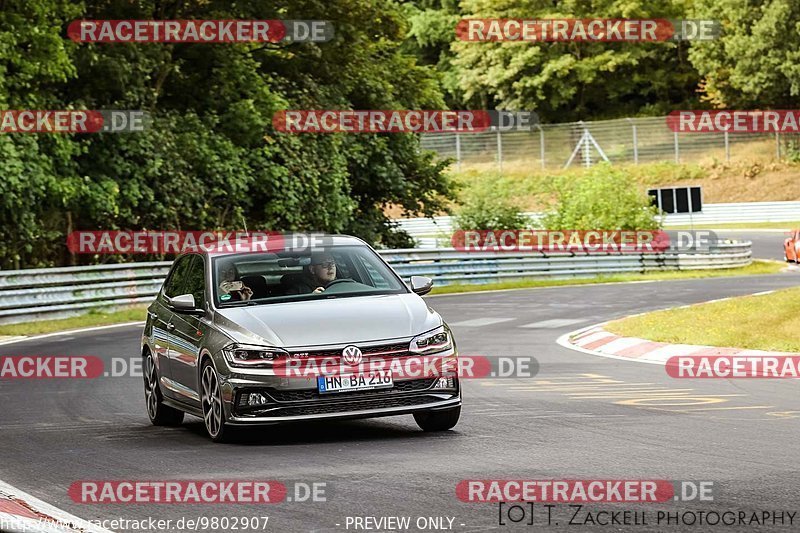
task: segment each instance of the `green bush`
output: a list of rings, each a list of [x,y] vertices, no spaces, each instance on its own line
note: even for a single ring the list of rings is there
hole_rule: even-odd
[[[532,224],[530,218],[524,215],[508,193],[495,188],[490,189],[484,188],[471,189],[461,197],[462,206],[458,211],[455,217],[455,225],[458,229],[473,230],[497,230],[531,228]]]
[[[582,177],[557,178],[552,184],[557,201],[555,209],[545,214],[543,221],[544,228],[558,230],[588,230],[592,229],[615,230],[652,230],[661,228],[661,219],[657,208],[651,205],[650,198],[627,171],[602,163]]]

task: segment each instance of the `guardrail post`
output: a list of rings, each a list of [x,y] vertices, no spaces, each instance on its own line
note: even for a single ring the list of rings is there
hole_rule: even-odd
[[[456,131],[455,136],[456,159],[457,169],[460,173],[461,169],[461,164],[462,160],[461,153],[461,143],[460,134]]]
[[[675,163],[680,163],[679,148],[678,133],[674,131],[674,149]]]
[[[730,162],[730,153],[729,136],[729,132],[725,130],[724,135],[725,152],[726,158],[726,162]]]
[[[503,167],[502,139],[500,130],[498,127],[497,132],[497,154],[498,168],[500,173],[502,173]]]
[[[545,141],[544,134],[543,130],[540,125],[536,124],[539,131],[540,143],[540,151],[541,169],[545,170]]]

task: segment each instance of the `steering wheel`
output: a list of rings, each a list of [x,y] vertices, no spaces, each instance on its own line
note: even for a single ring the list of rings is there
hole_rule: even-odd
[[[355,281],[350,278],[341,278],[339,279],[335,279],[330,282],[326,284],[325,288],[326,290],[331,287],[335,285],[340,284],[344,282],[353,282]]]

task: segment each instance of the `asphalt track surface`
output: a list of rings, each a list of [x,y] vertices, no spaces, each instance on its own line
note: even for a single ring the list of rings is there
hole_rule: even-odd
[[[453,531],[580,531],[592,528],[568,524],[575,509],[563,504],[554,507],[549,525],[542,504],[533,505],[534,526],[498,525],[498,503],[461,503],[454,494],[457,482],[467,479],[652,479],[714,481],[714,502],[671,502],[663,504],[586,504],[576,520],[583,524],[588,510],[644,511],[646,525],[595,527],[600,530],[661,531],[750,530],[734,526],[706,526],[656,522],[657,512],[718,511],[797,512],[800,481],[800,380],[677,380],[667,377],[663,367],[582,354],[556,345],[556,338],[571,330],[628,314],[799,285],[800,272],[779,275],[518,290],[430,297],[428,301],[452,325],[461,353],[500,356],[535,356],[541,366],[537,377],[465,380],[463,417],[454,431],[427,435],[418,429],[411,416],[273,427],[241,434],[235,444],[214,444],[206,438],[201,420],[189,417],[179,428],[151,427],[145,412],[141,378],[133,376],[77,380],[7,380],[0,382],[0,479],[84,519],[269,516],[267,531],[366,531],[346,526],[348,517],[410,516],[413,531],[419,531],[414,524],[418,517],[451,517]],[[327,482],[326,502],[286,502],[270,505],[198,505],[188,504],[92,505],[73,503],[66,490],[77,480],[178,480],[182,479],[266,479],[286,482]],[[96,355],[104,358],[137,358],[141,327],[130,326],[0,345],[0,355]],[[783,530],[798,529],[800,512],[790,528],[787,514]]]
[[[729,239],[748,240],[752,242],[752,252],[754,258],[762,259],[783,260],[783,242],[788,235],[790,227],[785,230],[720,230],[715,231],[720,238]]]

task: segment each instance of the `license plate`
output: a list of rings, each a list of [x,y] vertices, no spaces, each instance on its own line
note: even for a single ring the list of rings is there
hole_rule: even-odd
[[[321,376],[317,376],[318,384],[318,391],[321,393],[330,393],[387,388],[393,387],[393,379],[391,369],[386,371],[372,372],[360,374]]]

